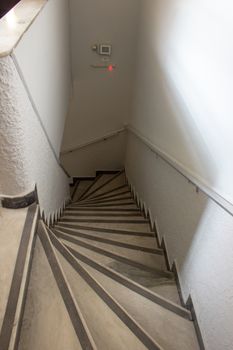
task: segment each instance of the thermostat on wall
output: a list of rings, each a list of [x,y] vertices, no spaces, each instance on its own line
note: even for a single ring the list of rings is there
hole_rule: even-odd
[[[112,45],[100,44],[99,47],[99,53],[100,55],[111,56],[112,52]]]

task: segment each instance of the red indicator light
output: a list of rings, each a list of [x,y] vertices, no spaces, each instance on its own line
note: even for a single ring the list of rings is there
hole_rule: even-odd
[[[111,72],[115,69],[114,68],[113,65],[109,65],[108,67],[108,71]]]

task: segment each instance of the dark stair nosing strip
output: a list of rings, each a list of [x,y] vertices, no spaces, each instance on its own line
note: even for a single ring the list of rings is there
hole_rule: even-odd
[[[27,207],[38,201],[36,187],[35,190],[23,196],[13,197],[2,197],[0,198],[1,204],[3,208],[14,209],[26,208]]]
[[[155,293],[146,288],[132,280],[104,265],[88,257],[82,253],[76,251],[71,248],[69,248],[72,254],[76,256],[80,260],[110,278],[139,294],[166,309],[177,314],[182,317],[186,319],[191,321],[192,317],[190,311],[176,304],[171,301],[166,299]]]
[[[95,193],[107,185],[113,181],[123,173],[124,173],[124,170],[123,170],[119,172],[115,175],[109,179],[100,186],[88,194],[87,196],[83,197],[83,199],[86,198],[88,198]]]
[[[136,236],[150,237],[154,237],[154,232],[148,232],[136,231],[128,230],[116,229],[102,228],[90,226],[80,225],[76,224],[72,225],[65,222],[64,223],[60,221],[56,226],[64,227],[65,228],[78,229],[91,231],[102,232],[117,234],[129,235]]]
[[[49,233],[45,227],[41,226],[38,230],[38,234],[40,238],[42,244],[49,263],[56,282],[65,305],[71,321],[73,326],[82,348],[86,350],[95,350],[96,348],[93,340],[90,336],[88,328],[84,322],[83,317],[77,305],[69,287],[63,272],[61,268],[51,243]]]
[[[53,243],[56,248],[63,256],[73,268],[85,281],[95,292],[108,306],[118,317],[130,330],[144,345],[147,349],[152,350],[163,350],[155,341],[128,313],[94,278],[91,275],[78,261],[64,245],[50,232],[50,237]]]
[[[80,218],[68,218],[64,216],[61,218],[62,222],[79,223],[107,223],[132,224],[149,224],[149,220],[145,219],[134,220],[116,219],[102,219]]]
[[[80,195],[78,200],[80,200],[84,197],[87,192],[88,194],[88,191],[95,185],[93,184],[97,184],[95,183],[99,181],[98,180],[102,177],[102,174],[98,175],[95,179],[84,191],[81,195]]]
[[[78,237],[86,239],[99,242],[124,248],[143,252],[162,256],[164,254],[162,249],[156,249],[134,245],[126,243],[108,239],[96,236],[92,236],[92,235],[76,231],[69,234],[72,236]],[[57,235],[62,238],[67,239],[67,234],[64,235],[61,229],[59,230],[54,229],[54,231],[58,233]],[[72,243],[75,243],[75,239],[74,242]]]
[[[173,278],[173,274],[170,272],[165,271],[145,265],[136,261],[129,259],[121,255],[110,252],[102,248],[94,246],[89,243],[87,243],[76,238],[75,242],[71,242],[71,243],[75,243],[77,246],[81,246],[82,247],[113,259],[142,270],[154,273],[161,277],[168,278]],[[71,241],[72,237],[68,237],[65,239],[67,242]]]
[[[78,212],[89,211],[106,212],[124,212],[122,213],[127,212],[135,213],[133,212],[140,213],[141,213],[140,209],[136,208],[120,208],[116,209],[110,208],[103,209],[105,208],[99,208],[83,207],[78,207],[68,206],[70,207],[66,207],[66,211],[73,211]]]
[[[99,212],[95,213],[83,213],[73,211],[75,213],[65,212],[62,217],[63,220],[63,217],[68,217],[73,216],[80,217],[78,216],[87,217],[130,217],[135,216],[144,218],[140,212],[138,212],[132,213],[134,212],[128,213],[110,213],[112,212],[103,213]]]
[[[127,184],[125,184],[120,186],[119,186],[111,190],[109,190],[100,194],[96,195],[92,197],[90,197],[90,199],[94,199],[107,195],[119,190],[124,188],[128,188],[128,191],[131,192]]]
[[[72,199],[76,196],[75,195],[80,183],[80,180],[77,180],[74,186],[74,189],[72,194],[71,195],[71,200],[74,200]]]
[[[116,169],[118,170],[97,170],[96,172],[96,176],[101,175],[99,174],[105,175],[109,175],[113,174],[112,175],[116,174],[122,170],[120,169]]]
[[[10,343],[12,335],[13,328],[16,327],[14,323],[18,304],[23,277],[25,269],[26,262],[28,249],[30,241],[31,234],[35,235],[32,232],[33,224],[35,219],[38,214],[37,205],[34,204],[29,207],[26,217],[22,234],[17,256],[13,275],[6,308],[5,314],[3,320],[0,336],[0,350],[8,350]],[[27,290],[25,288],[23,293],[22,302],[22,307],[24,307]],[[18,328],[21,324],[21,319],[23,315],[23,311],[21,308],[20,317],[18,323]],[[30,262],[29,260],[27,275],[25,283],[26,286],[30,267]],[[18,338],[19,329],[16,333],[16,338]],[[33,254],[31,250],[30,255]]]
[[[111,195],[98,197],[99,198],[92,198],[84,200],[82,200],[86,202],[84,203],[92,203],[94,201],[98,201],[107,200],[122,196],[123,195],[129,194],[129,198],[133,198],[130,191],[128,189],[127,191],[121,192]],[[81,202],[80,200],[76,202]]]

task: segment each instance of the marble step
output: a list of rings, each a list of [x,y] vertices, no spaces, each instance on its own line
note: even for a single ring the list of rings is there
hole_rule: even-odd
[[[103,205],[114,204],[118,205],[120,203],[128,203],[132,204],[136,202],[134,200],[131,196],[120,197],[111,199],[102,200],[88,201],[77,202],[73,204],[77,205],[75,206],[92,205]]]
[[[89,178],[93,181],[90,181],[88,186],[85,187],[84,191],[82,191],[81,195],[80,195],[78,200],[82,200],[80,199],[88,192],[90,188],[92,188],[99,179],[102,176],[100,175],[96,177],[92,179],[93,178]],[[79,179],[80,183],[82,181],[85,181],[85,179],[81,179],[83,178]]]
[[[91,193],[89,193],[88,197],[85,197],[90,199],[91,198],[98,195],[101,195],[106,192],[109,191],[116,189],[120,186],[126,185],[126,179],[125,174],[124,172],[120,172],[110,181],[108,183],[106,182],[104,186],[101,186],[101,188],[95,190],[95,192]]]
[[[66,239],[60,239],[65,244],[70,246],[74,249],[79,249],[79,247],[84,247],[92,252],[109,258],[120,263],[123,263],[127,268],[132,267],[136,268],[140,270],[149,272],[158,277],[159,278],[174,279],[174,276],[172,272],[166,270],[166,265],[163,256],[155,254],[151,254],[138,251],[137,252],[122,248],[108,245],[98,242],[89,241],[82,238],[77,238],[67,235]]]
[[[83,348],[80,342],[75,329],[72,323],[63,298],[54,275],[53,271],[46,255],[40,239],[38,236],[36,243],[31,276],[29,284],[28,293],[18,350],[27,350],[31,349],[36,350],[62,350],[66,349],[73,350],[82,350]],[[94,343],[86,348],[96,350]]]
[[[199,346],[193,322],[183,318],[171,311],[164,308],[157,304],[157,305],[151,301],[108,277],[85,263],[81,262],[80,263],[101,285],[110,295],[116,299],[118,303],[124,307],[124,308],[152,338],[161,345],[163,349],[175,350],[179,349],[180,350],[198,350]]]
[[[121,171],[116,174],[112,175],[106,175],[105,177],[105,181],[104,181],[98,186],[94,189],[88,192],[88,194],[82,197],[83,199],[90,198],[95,195],[99,194],[99,191],[103,191],[104,188],[106,192],[109,188],[112,189],[118,187],[126,183],[124,171]]]
[[[80,198],[79,200],[86,200],[83,198],[86,198],[92,193],[96,190],[101,187],[107,182],[111,180],[117,174],[100,174],[100,175],[96,177],[96,179],[90,187],[88,188],[87,189]]]
[[[155,272],[147,271],[141,269],[116,260],[109,256],[104,255],[83,247],[84,246],[78,246],[70,242],[64,241],[65,245],[72,250],[73,254],[80,254],[84,255],[90,259],[95,261],[96,263],[101,264],[105,267],[110,269],[123,277],[127,278],[132,281],[151,291],[156,293],[161,296],[179,305],[180,303],[179,296],[177,291],[174,277],[168,276],[169,277],[160,276],[162,275]],[[162,286],[167,286],[167,289],[159,288]],[[173,288],[169,288],[170,285]]]
[[[149,224],[149,220],[141,216],[132,217],[124,216],[115,217],[103,216],[103,215],[100,217],[95,215],[95,216],[88,215],[88,216],[81,215],[75,216],[77,215],[68,215],[64,214],[61,218],[60,220],[63,222],[74,222],[103,223],[116,223],[137,224]]]
[[[74,193],[73,194],[72,201],[74,202],[78,201],[81,196],[86,190],[94,181],[95,180],[80,180],[78,185]]]
[[[16,348],[18,341],[18,337],[20,330],[25,300],[27,292],[27,284],[30,272],[35,233],[38,215],[38,207],[34,204],[27,208],[14,210],[1,208],[1,217],[0,236],[1,240],[0,251],[0,350],[6,350]]]
[[[132,219],[136,220],[141,218],[145,218],[143,214],[140,211],[136,212],[126,212],[98,211],[86,211],[70,210],[68,211],[66,210],[63,215],[62,217],[68,217],[87,218],[87,217],[100,218],[104,217],[107,218],[117,218]]]
[[[99,222],[95,221],[94,224],[91,220],[83,222],[79,222],[78,219],[70,220],[65,219],[61,218],[60,222],[59,220],[59,225],[71,225],[75,226],[76,225],[78,226],[79,224],[84,226],[87,228],[94,227],[97,229],[104,229],[109,230],[110,233],[112,228],[114,230],[119,230],[139,232],[151,233],[150,223],[149,225],[148,221],[138,222],[132,222],[128,221],[127,223],[124,219],[124,222],[117,221],[113,222]]]
[[[78,304],[84,316],[98,349],[105,350],[115,350],[136,349],[140,350],[149,349],[162,349],[152,337],[148,335],[146,331],[141,327],[138,324],[112,296],[96,281],[73,255],[54,237],[53,242],[57,250],[57,254],[62,265],[75,296]]]
[[[153,248],[155,245],[153,241],[151,245],[149,245],[148,239],[145,244],[142,237],[141,239],[141,243],[138,238],[137,243],[135,243],[135,241],[131,235],[131,241],[130,243],[126,242],[124,242],[124,238],[123,236],[122,241],[116,239],[116,236],[111,239],[110,239],[109,235],[105,236],[107,235],[102,234],[102,237],[100,234],[83,232],[78,231],[70,230],[65,231],[60,229],[58,230],[54,228],[51,228],[52,231],[56,233],[57,236],[61,237],[63,236],[68,238],[70,236],[74,238],[83,238],[88,240],[91,242],[93,241],[100,242],[115,246],[132,250],[144,252],[154,254],[163,255],[163,249]],[[147,247],[146,245],[147,242]]]
[[[153,302],[169,310],[174,312],[180,316],[190,320],[192,319],[190,311],[180,305],[179,298],[177,303],[176,299],[180,297],[178,295],[178,291],[176,296],[174,295],[175,299],[170,292],[169,298],[163,296],[147,288],[118,272],[99,262],[91,256],[91,257],[85,254],[85,247],[81,253],[76,250],[72,250],[71,246],[69,249],[74,256],[78,259],[92,267],[98,271],[111,278],[117,282],[147,298]]]
[[[91,204],[79,205],[73,204],[66,208],[66,210],[80,210],[84,209],[101,210],[106,210],[113,209],[113,211],[122,210],[126,211],[127,210],[136,210],[136,211],[140,210],[136,204],[135,203],[129,202],[128,201],[126,202],[115,203],[109,204]]]
[[[96,208],[86,207],[88,208],[82,207],[67,206],[66,209],[65,213],[83,213],[103,213],[117,215],[121,213],[126,214],[137,215],[141,215],[141,212],[139,208],[138,207],[130,208],[128,209],[124,207],[122,208]]]
[[[126,184],[124,184],[119,186],[115,188],[114,188],[111,190],[106,191],[100,194],[94,195],[90,198],[90,200],[93,199],[101,198],[103,197],[117,195],[120,193],[127,191],[130,192],[130,189],[128,185]]]
[[[99,227],[91,225],[82,224],[74,223],[74,224],[63,222],[58,222],[58,224],[54,226],[57,227],[68,228],[72,229],[77,230],[84,230],[96,232],[102,232],[117,234],[122,234],[134,236],[154,237],[155,237],[155,233],[151,231],[143,231],[126,229],[116,228],[118,229],[106,227]]]
[[[132,193],[128,191],[124,191],[114,195],[105,196],[96,198],[81,200],[76,203],[81,203],[79,204],[87,203],[102,203],[112,201],[117,201],[121,199],[132,199],[133,201],[133,198],[131,194]]]
[[[121,234],[107,233],[92,231],[84,230],[77,230],[73,229],[63,228],[57,226],[51,229],[55,230],[59,230],[61,232],[78,237],[81,236],[85,237],[85,235],[89,235],[98,240],[99,239],[106,239],[116,242],[114,243],[133,245],[139,246],[141,248],[158,249],[157,242],[155,238],[153,237],[137,236]]]

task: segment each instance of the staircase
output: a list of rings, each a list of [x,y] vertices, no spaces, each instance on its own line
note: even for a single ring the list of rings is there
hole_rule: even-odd
[[[156,243],[155,234],[151,228],[149,221],[139,209],[132,196],[123,171],[115,174],[99,174],[94,181],[87,180],[78,182],[72,195],[73,201],[66,209],[61,219],[53,227],[47,227],[43,222],[39,221],[26,302],[18,344],[18,350],[95,350],[139,350],[146,349],[189,350],[200,349],[190,312],[181,306],[178,291],[173,273],[167,269],[164,252]]]

